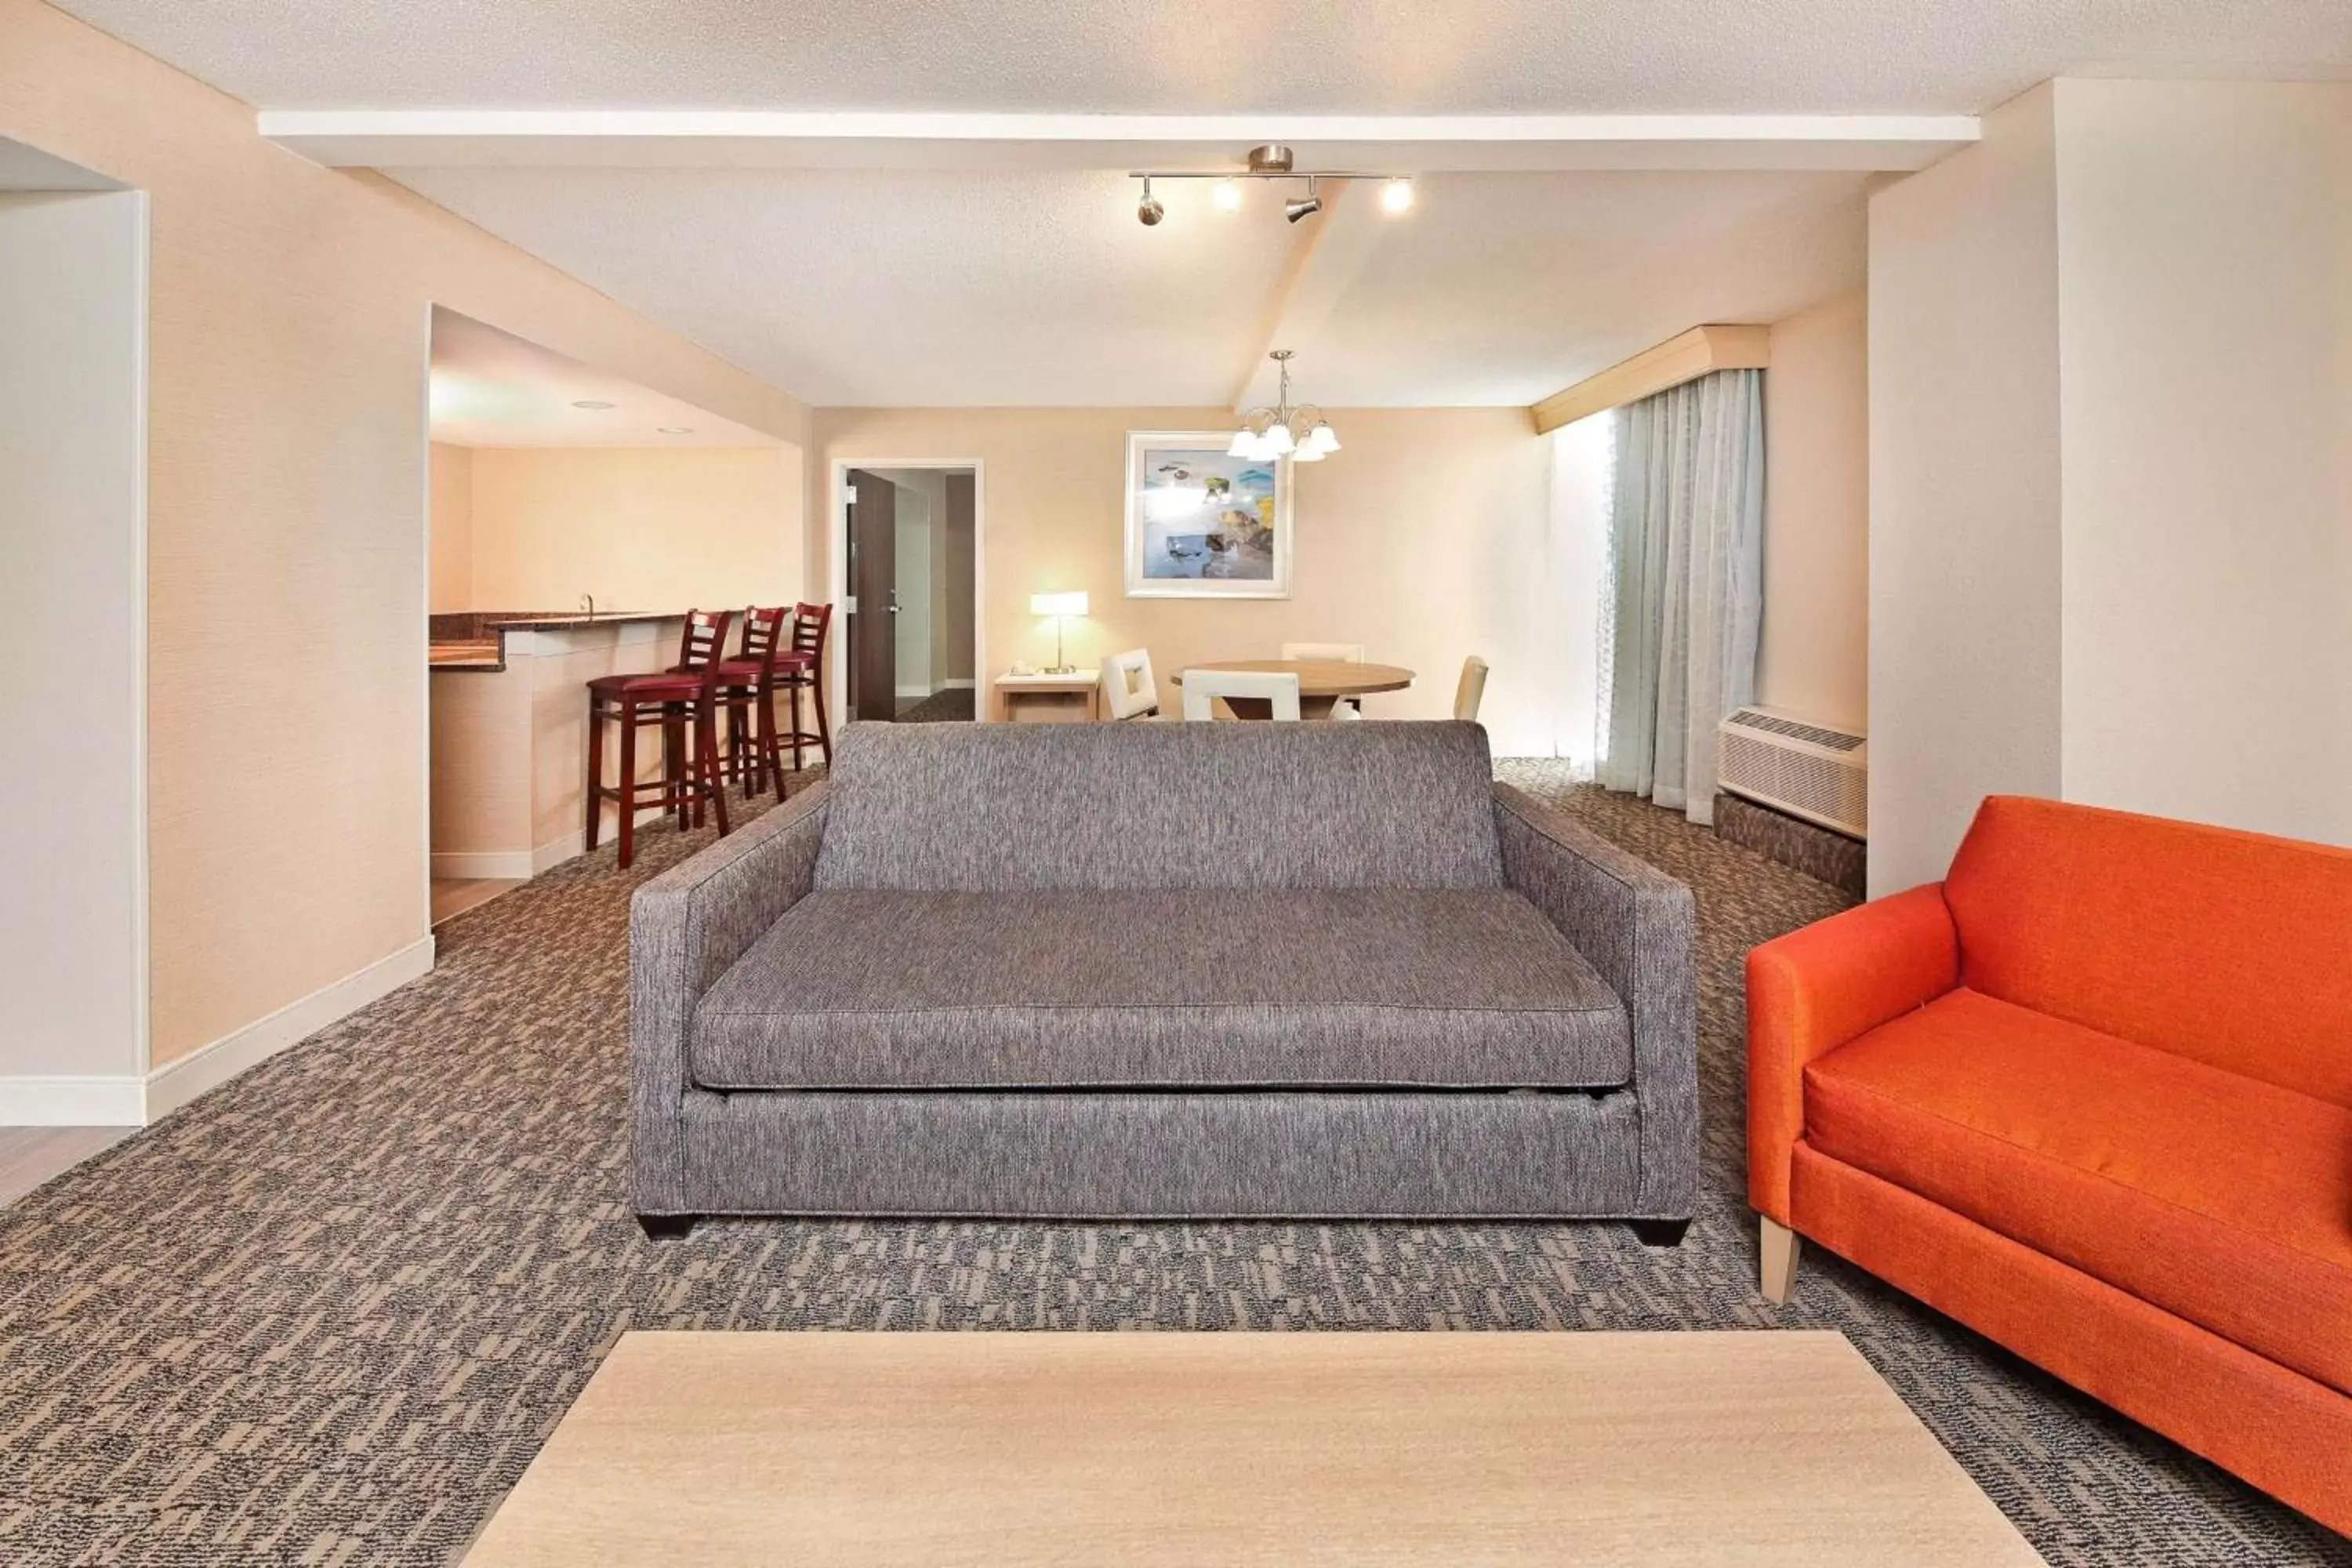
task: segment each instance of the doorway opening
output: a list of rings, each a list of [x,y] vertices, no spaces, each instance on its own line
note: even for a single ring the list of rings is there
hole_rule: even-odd
[[[837,559],[843,577],[845,713],[857,720],[908,721],[974,721],[981,656],[980,589],[980,469],[975,462],[898,461],[841,466],[842,521]]]

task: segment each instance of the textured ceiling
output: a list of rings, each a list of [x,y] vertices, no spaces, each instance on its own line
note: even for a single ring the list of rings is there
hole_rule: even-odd
[[[1204,184],[1165,186],[1166,224],[1149,230],[1135,221],[1136,187],[1118,174],[443,169],[388,174],[803,399],[820,405],[1119,405],[1216,403],[1231,394],[1259,346],[1254,337],[1284,266],[1294,232],[1265,209],[1227,220],[1208,210]]]
[[[2352,76],[2352,0],[902,0],[897,4],[763,0],[60,0],[66,8],[255,104],[275,108],[671,108],[1224,114],[1979,113],[2052,74],[2109,72],[2313,77]],[[1269,210],[1270,189],[1237,217],[1207,213],[1202,184],[1163,185],[1169,221],[1143,229],[1118,169],[1017,170],[1006,163],[960,171],[562,167],[394,168],[394,177],[790,392],[818,405],[1220,405],[1231,398],[1262,352],[1295,253],[1328,217],[1293,230]],[[1860,175],[1776,173],[1428,174],[1419,205],[1324,292],[1338,296],[1297,341],[1303,392],[1335,405],[1526,403],[1703,320],[1769,320],[1860,282],[1864,260]]]
[[[1453,175],[1427,179],[1413,219],[1389,229],[1316,337],[1311,395],[1338,404],[1418,405],[1529,404],[1702,321],[1769,321],[1864,282],[1864,177],[1853,174],[1585,173]]]
[[[2352,0],[59,0],[65,9],[258,106],[459,106],[736,107],[1176,112],[1979,112],[2050,75],[2105,69],[2306,76],[2352,70]]]
[[[776,447],[779,441],[690,405],[604,373],[454,312],[436,308],[433,316],[429,408],[431,439],[462,447]],[[578,401],[606,402],[608,409],[580,409]]]
[[[425,194],[813,403],[826,405],[1222,405],[1253,367],[1290,247],[1306,237],[1276,214],[1276,188],[1255,189],[1241,214],[1210,211],[1204,184],[1162,186],[1170,215],[1158,228],[1134,221],[1134,184],[1115,174],[964,174],[867,172],[446,169],[391,172]],[[1703,320],[1771,320],[1863,281],[1862,175],[1807,174],[1588,173],[1425,176],[1414,211],[1381,224],[1371,257],[1310,340],[1297,343],[1302,388],[1334,406],[1527,403]]]

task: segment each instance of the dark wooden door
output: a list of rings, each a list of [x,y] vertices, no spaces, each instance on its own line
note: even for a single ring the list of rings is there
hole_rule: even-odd
[[[856,719],[890,721],[895,715],[896,590],[895,585],[895,488],[890,481],[861,470],[850,471],[854,500],[850,508],[847,584],[857,608],[850,617],[849,704]]]

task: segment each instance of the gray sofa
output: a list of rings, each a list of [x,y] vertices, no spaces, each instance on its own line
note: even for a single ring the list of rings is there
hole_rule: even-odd
[[[1484,731],[1469,723],[849,726],[826,780],[640,889],[632,908],[633,1205],[650,1234],[680,1234],[705,1215],[832,1215],[1187,1218],[1255,1216],[1579,1216],[1633,1219],[1651,1242],[1675,1241],[1693,1209],[1697,1153],[1691,900],[1685,887],[1493,777]]]

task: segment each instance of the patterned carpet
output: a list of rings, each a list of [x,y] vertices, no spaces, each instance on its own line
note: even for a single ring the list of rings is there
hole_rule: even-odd
[[[927,698],[902,700],[894,717],[899,722],[971,721],[975,718],[976,693],[971,688],[942,689]]]
[[[630,1328],[1101,1328],[1500,1329],[1833,1327],[1846,1333],[2053,1564],[2352,1564],[2352,1547],[1816,1250],[1790,1308],[1776,1311],[1755,1294],[1752,1221],[1741,1199],[1739,954],[1758,940],[1833,911],[1842,896],[1645,805],[1564,784],[1548,764],[1505,763],[1506,772],[1694,885],[1700,906],[1708,1178],[1701,1212],[1682,1248],[1651,1253],[1613,1225],[1094,1226],[740,1222],[705,1225],[688,1243],[648,1244],[624,1207],[625,897],[698,843],[656,832],[627,875],[606,848],[445,925],[436,972],[0,1212],[0,1563],[440,1564],[460,1553],[620,1332]]]

